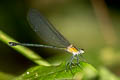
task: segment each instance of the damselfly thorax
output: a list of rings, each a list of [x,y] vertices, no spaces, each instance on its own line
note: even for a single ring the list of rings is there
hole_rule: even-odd
[[[80,50],[75,47],[75,46],[71,44],[71,45],[67,47],[67,51],[70,53],[73,53],[71,54],[76,55],[84,53],[84,51],[85,50],[81,49]]]

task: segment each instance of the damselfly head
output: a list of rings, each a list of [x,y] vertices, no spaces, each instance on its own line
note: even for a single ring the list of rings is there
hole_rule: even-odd
[[[79,54],[84,54],[84,52],[85,54],[84,49],[80,49],[79,52]]]

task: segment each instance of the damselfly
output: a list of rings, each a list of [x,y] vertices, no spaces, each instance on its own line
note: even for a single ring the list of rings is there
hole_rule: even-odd
[[[56,49],[63,50],[67,51],[68,53],[72,53],[73,55],[70,60],[71,61],[68,61],[67,65],[71,66],[73,62],[72,62],[74,58],[76,58],[78,65],[79,63],[79,58],[78,56],[84,53],[84,50],[83,49],[79,49],[77,48],[62,36],[53,26],[47,19],[42,16],[38,10],[34,9],[30,9],[28,13],[27,19],[28,17],[28,22],[30,23],[32,28],[39,36],[39,37],[49,44],[49,45],[33,44],[23,43],[9,42],[10,47],[11,46],[15,46],[19,45],[26,46],[41,47],[50,48]]]

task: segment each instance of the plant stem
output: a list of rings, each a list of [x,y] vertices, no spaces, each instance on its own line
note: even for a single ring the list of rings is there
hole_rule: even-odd
[[[13,46],[15,47],[10,46],[12,48],[19,52],[21,52],[19,53],[25,56],[25,57],[29,59],[35,63],[39,65],[47,66],[51,66],[51,64],[50,64],[41,57],[36,53],[29,49],[23,46]],[[8,41],[9,42],[18,42],[16,41],[3,32],[0,30],[0,41],[1,41],[9,46]]]

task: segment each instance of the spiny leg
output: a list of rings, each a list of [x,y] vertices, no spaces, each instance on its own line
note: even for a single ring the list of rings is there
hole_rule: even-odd
[[[79,56],[77,54],[77,64],[79,64]]]
[[[69,63],[70,65],[71,63],[72,58],[73,60],[73,56],[67,61],[66,66],[66,70],[68,70]]]
[[[67,66],[68,67],[69,67],[71,71],[71,67],[73,63],[72,62],[74,58],[75,55],[73,55],[70,60],[66,63],[66,70],[68,70]]]
[[[81,68],[82,68],[80,64],[79,57],[79,55],[77,55],[77,65]]]
[[[84,59],[83,55],[80,55],[81,58],[83,62],[87,62],[85,58]]]

